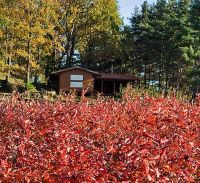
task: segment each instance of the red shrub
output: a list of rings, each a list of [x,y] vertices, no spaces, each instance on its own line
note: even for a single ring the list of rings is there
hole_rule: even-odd
[[[43,102],[26,102],[22,101],[4,102],[0,102],[0,182],[92,182],[182,182],[190,182],[198,179],[200,163],[199,159],[200,149],[200,108],[198,103],[194,105],[178,101],[174,98],[154,98],[146,97],[142,99],[138,98],[132,100],[129,98],[125,98],[121,101],[109,100],[103,100],[89,101],[85,99],[80,102],[75,102],[60,103],[62,102],[51,103],[47,101]]]

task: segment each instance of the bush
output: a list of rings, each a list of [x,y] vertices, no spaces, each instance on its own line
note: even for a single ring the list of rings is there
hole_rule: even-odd
[[[142,97],[125,95],[121,101],[111,99],[97,98],[96,100],[84,98],[79,102],[73,100],[63,103],[58,101],[53,103],[47,101],[41,102],[26,101],[20,100],[4,101],[0,101],[0,157],[1,161],[0,182],[112,182],[190,182],[198,179],[199,163],[199,133],[200,127],[199,123],[200,111],[200,107],[198,102],[194,105],[179,101],[175,98],[153,98],[146,95]]]
[[[29,91],[36,91],[36,88],[33,83],[30,82],[26,84],[26,89]]]

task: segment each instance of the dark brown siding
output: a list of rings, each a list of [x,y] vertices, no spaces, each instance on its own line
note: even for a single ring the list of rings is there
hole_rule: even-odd
[[[72,89],[73,89],[75,88],[70,88],[70,75],[83,75],[83,89],[87,89],[88,87],[88,92],[93,92],[94,84],[94,78],[92,74],[88,72],[78,69],[72,69],[74,70],[65,71],[67,72],[60,73],[59,78],[59,89],[63,91],[68,91]],[[77,90],[81,90],[81,88],[77,88]]]

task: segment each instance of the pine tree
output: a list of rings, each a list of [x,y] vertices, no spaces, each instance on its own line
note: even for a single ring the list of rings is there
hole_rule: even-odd
[[[193,93],[199,92],[200,90],[200,86],[199,88],[200,82],[200,2],[197,0],[193,0],[190,9],[190,18],[191,26],[193,30],[192,36],[194,40],[192,46],[190,46],[189,54],[190,58],[193,62],[193,63],[189,68],[187,74],[189,82],[187,83],[190,85],[190,89],[191,89]]]
[[[159,0],[148,9],[146,1],[142,6],[142,10],[131,18],[131,26],[127,35],[133,35],[127,38],[132,40],[133,44],[132,48],[133,52],[130,56],[136,60],[135,63],[138,63],[138,70],[140,67],[144,80],[144,87],[149,87],[149,83],[158,82],[158,86],[160,89],[172,87],[181,88],[185,87],[187,82],[187,73],[189,68],[193,66],[193,59],[197,52],[196,48],[199,46],[197,35],[199,35],[195,30],[194,25],[198,26],[198,23],[194,23],[198,18],[190,16],[190,14],[195,16],[195,13],[190,13],[191,0],[178,0],[180,1],[172,0],[167,1],[165,0]],[[198,1],[194,1],[191,11],[199,12],[193,7],[197,7]],[[192,24],[190,20],[195,20]],[[191,26],[193,23],[193,29]]]

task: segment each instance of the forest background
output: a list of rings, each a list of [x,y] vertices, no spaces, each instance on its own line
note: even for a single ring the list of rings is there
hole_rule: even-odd
[[[158,0],[153,4],[149,4],[145,0],[140,8],[135,8],[131,17],[129,25],[124,25],[120,16],[118,2],[115,0],[9,0],[0,0],[0,79],[5,79],[17,85],[26,86],[35,85],[40,82],[47,82],[50,75],[53,71],[63,68],[78,66],[101,72],[112,72],[131,73],[141,78],[140,87],[147,88],[153,87],[159,90],[167,89],[186,90],[194,92],[199,92],[200,86],[200,0]]]

